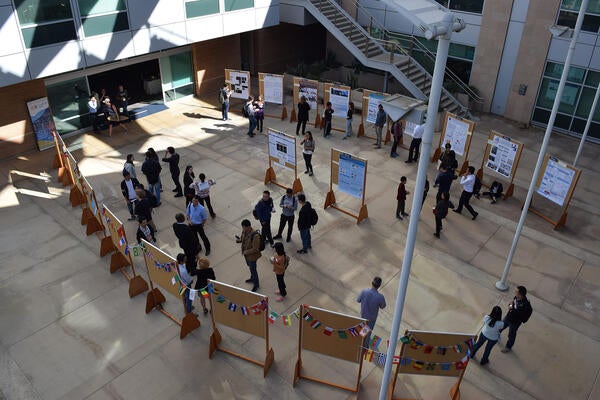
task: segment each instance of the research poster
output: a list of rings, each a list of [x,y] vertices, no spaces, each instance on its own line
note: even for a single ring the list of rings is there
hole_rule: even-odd
[[[338,189],[342,192],[350,195],[356,198],[362,199],[364,186],[366,163],[364,160],[358,159],[346,153],[340,153],[338,168]]]
[[[455,118],[451,116],[447,116],[446,127],[443,142],[442,140],[441,147],[443,151],[445,144],[449,142],[452,146],[451,149],[454,150],[457,155],[464,156],[466,149],[467,140],[470,133],[470,124]]]
[[[268,128],[269,157],[274,164],[288,170],[294,171],[296,163],[296,156],[295,141],[293,137],[289,137],[282,133]]]
[[[279,75],[269,75],[265,74],[263,79],[264,97],[263,101],[270,103],[279,104],[283,104],[283,76]]]
[[[230,87],[232,92],[231,97],[236,98],[247,100],[249,96],[250,73],[246,71],[230,71]]]
[[[332,104],[332,107],[334,111],[334,116],[340,117],[345,119],[349,106],[349,102],[350,90],[337,87],[330,87],[330,93],[329,100]]]
[[[494,133],[494,138],[487,143],[491,146],[488,157],[485,163],[485,167],[507,178],[512,176],[514,164],[519,147],[517,143],[512,142],[510,138]]]
[[[538,188],[537,193],[557,204],[563,206],[568,195],[574,178],[576,174],[576,170],[570,168],[564,163],[554,157],[549,156],[548,159],[547,164]]]
[[[298,100],[299,103],[301,97],[305,96],[310,106],[311,110],[317,110],[318,92],[318,82],[301,79],[299,82],[298,95],[299,93]]]
[[[44,97],[39,99],[27,102],[28,109],[33,128],[36,138],[39,150],[44,150],[54,146],[54,138],[51,131],[55,130],[55,126],[47,97]]]
[[[414,136],[414,132],[418,124],[415,123],[410,121],[404,121],[405,124],[403,133],[406,134],[412,137]]]
[[[374,124],[376,121],[376,117],[378,110],[379,103],[386,97],[382,94],[378,93],[370,93],[368,99],[367,108],[367,112],[366,121]]]

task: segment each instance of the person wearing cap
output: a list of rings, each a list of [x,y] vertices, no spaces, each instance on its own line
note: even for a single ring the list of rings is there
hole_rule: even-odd
[[[210,262],[207,258],[201,257],[197,257],[197,269],[191,274],[197,277],[195,288],[197,290],[203,289],[207,287],[209,279],[214,280],[216,279],[214,271],[210,266]],[[205,315],[209,312],[206,306],[206,301],[204,297],[200,295],[201,304],[203,308],[203,312]]]
[[[361,318],[367,319],[369,328],[373,331],[378,315],[379,309],[382,309],[386,307],[386,302],[383,294],[379,293],[378,290],[382,283],[382,279],[376,275],[372,282],[372,287],[361,291],[356,301],[361,304]],[[370,333],[365,337],[365,343],[369,343]]]
[[[129,221],[136,220],[134,210],[134,204],[136,200],[136,193],[135,188],[139,185],[139,181],[135,178],[132,178],[130,172],[126,171],[123,171],[123,175],[124,179],[122,180],[120,185],[122,193],[125,199],[126,204],[130,213]]]
[[[288,224],[287,236],[286,241],[289,242],[291,241],[291,237],[295,216],[295,212],[297,208],[298,204],[296,197],[293,194],[293,190],[290,188],[286,188],[286,194],[282,198],[279,205],[282,209],[280,220],[279,228],[276,236],[273,237],[273,240],[282,239],[282,234],[285,227],[286,223]]]

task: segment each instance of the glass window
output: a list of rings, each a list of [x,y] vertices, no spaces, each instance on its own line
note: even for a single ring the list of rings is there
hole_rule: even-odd
[[[460,44],[452,43],[451,42],[449,52],[449,56],[471,60],[473,60],[475,51],[475,47]]]
[[[600,83],[600,72],[590,70],[587,75],[585,83],[588,86],[597,87]]]
[[[570,128],[572,117],[570,116],[558,113],[555,120],[554,126],[558,128],[563,129],[568,131]]]
[[[226,12],[231,11],[250,8],[254,7],[254,0],[225,0],[225,10]]]
[[[451,9],[464,12],[477,13],[482,13],[483,5],[485,0],[435,0],[441,4],[445,7]]]
[[[37,26],[21,29],[25,45],[28,48],[32,48],[76,39],[77,38],[73,20],[65,22]]]
[[[106,13],[117,11],[124,11],[127,9],[126,5],[125,0],[78,0],[79,8],[81,15],[85,17],[86,16],[97,14]]]
[[[184,52],[172,56],[164,57],[159,60],[160,64],[162,85],[165,90],[164,92],[166,101],[171,101],[194,93],[194,85],[192,65],[191,52]]]
[[[559,81],[554,79],[544,78],[541,87],[537,102],[538,106],[549,109],[552,109],[557,92],[559,83]],[[571,114],[575,111],[575,106],[578,100],[579,94],[581,87],[578,85],[567,83],[564,88],[559,108],[559,111],[564,113]]]
[[[571,129],[574,132],[581,134],[584,132],[587,121],[582,119],[574,118]],[[588,132],[588,138],[591,137],[598,139],[600,138],[600,123],[592,122]]]
[[[583,88],[582,94],[578,104],[577,109],[576,115],[583,118],[587,120],[591,111],[591,107],[596,93],[596,89],[587,88]],[[597,106],[594,115],[593,120],[600,122],[600,106]]]
[[[216,14],[220,12],[219,5],[219,0],[201,0],[197,1],[189,1],[185,3],[186,9],[186,18],[191,18],[203,16],[212,14]]]
[[[127,12],[119,12],[121,13],[116,13],[84,18],[82,20],[83,29],[86,37],[121,31],[129,29],[127,14]]]
[[[582,0],[563,0],[560,8],[566,10],[579,11],[581,6]],[[587,13],[595,13],[600,14],[600,0],[591,0],[588,2]]]
[[[62,134],[75,131],[90,125],[89,123],[87,103],[89,99],[88,95],[86,77],[74,79],[46,86],[50,106],[52,110],[53,116],[58,132]]]
[[[550,77],[560,79],[563,69],[563,64],[548,62],[545,70],[544,75]],[[569,69],[569,72],[567,78],[568,81],[573,82],[582,83],[585,75],[585,70],[583,69],[571,66]]]
[[[72,18],[72,14],[69,0],[14,0],[20,25],[38,24]]]

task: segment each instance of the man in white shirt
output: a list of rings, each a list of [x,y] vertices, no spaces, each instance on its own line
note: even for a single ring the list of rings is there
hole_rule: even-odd
[[[418,161],[419,155],[420,146],[422,141],[422,137],[424,132],[424,125],[417,125],[413,132],[413,138],[410,145],[409,150],[409,154],[408,159],[404,162],[409,163],[414,161]]]
[[[475,181],[475,171],[474,167],[470,166],[467,173],[461,177],[460,183],[463,187],[463,191],[460,198],[458,207],[452,211],[460,214],[462,210],[463,206],[472,214],[472,219],[475,220],[478,215],[471,206],[469,202],[473,194],[473,189]]]

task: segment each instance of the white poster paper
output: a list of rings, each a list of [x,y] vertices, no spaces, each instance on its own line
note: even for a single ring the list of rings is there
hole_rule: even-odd
[[[348,154],[342,153],[340,156],[338,168],[338,188],[339,190],[356,198],[362,199],[363,195],[365,172],[366,165],[365,161],[355,158]]]
[[[330,93],[329,100],[332,104],[332,107],[335,112],[334,116],[340,117],[345,119],[349,106],[349,102],[350,90],[336,87],[330,87]]]
[[[250,76],[249,72],[245,71],[230,71],[230,79],[231,93],[232,91],[231,97],[236,98],[247,100],[249,96],[249,88]]]
[[[488,158],[485,162],[485,167],[507,178],[511,177],[513,172],[513,168],[517,152],[518,152],[518,145],[510,140],[512,139],[494,133],[493,139],[489,143],[491,147]]]
[[[412,137],[414,136],[414,131],[416,128],[419,125],[413,122],[409,121],[405,121],[404,133]]]
[[[576,171],[568,167],[557,159],[551,156],[549,159],[538,189],[537,188],[537,193],[557,204],[563,206],[576,173]]]
[[[264,101],[270,103],[279,104],[283,104],[283,76],[265,75],[263,79],[264,91]]]
[[[269,129],[268,131],[269,157],[270,157],[275,159],[274,164],[287,170],[294,171],[294,167],[296,164],[296,157],[295,140],[286,136],[280,132]]]
[[[303,95],[307,100],[310,105],[311,110],[317,110],[318,92],[318,86],[317,82],[310,81],[302,79],[299,82],[298,95],[299,93],[298,103]]]
[[[462,121],[451,116],[448,116],[446,126],[443,142],[442,140],[441,147],[443,151],[445,144],[449,142],[452,146],[451,149],[454,150],[457,155],[463,156],[466,150],[466,145],[469,133],[470,124]]]
[[[385,96],[382,94],[374,93],[370,93],[368,99],[367,110],[367,114],[366,121],[374,124],[376,121],[376,116],[378,111],[378,107],[381,101]]]

